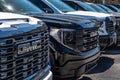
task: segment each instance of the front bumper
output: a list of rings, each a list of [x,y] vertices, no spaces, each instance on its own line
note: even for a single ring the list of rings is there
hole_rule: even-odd
[[[39,71],[28,77],[23,80],[52,80],[52,72],[50,70],[50,66],[47,66],[44,70],[40,71]]]
[[[58,79],[65,78],[76,77],[76,78],[81,76],[83,74],[87,72],[96,66],[99,59],[100,54],[99,50],[100,52],[99,48],[96,48],[92,50],[87,52],[82,53],[79,55],[73,55],[66,53],[62,54],[64,55],[61,54],[61,58],[58,60],[62,63],[59,64],[59,66],[55,66],[53,70],[54,70],[53,72],[55,79],[56,79],[60,78]]]
[[[117,40],[117,35],[118,34],[114,33],[110,35],[100,35],[99,39],[100,45],[103,49],[104,48],[111,46],[112,44],[116,44]]]
[[[45,77],[38,80],[52,80],[52,72],[50,70],[49,73],[45,76],[43,76]]]

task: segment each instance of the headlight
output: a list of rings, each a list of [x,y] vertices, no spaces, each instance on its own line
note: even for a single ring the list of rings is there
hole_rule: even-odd
[[[98,30],[99,35],[108,35],[106,28],[106,24],[105,26],[106,22],[105,21],[101,21],[103,22],[100,22],[100,26]]]
[[[83,40],[79,38],[82,38],[82,32],[71,29],[51,29],[50,35],[53,37],[55,38],[53,39],[55,39],[60,43],[69,48],[75,51],[80,52],[81,50],[77,48],[79,47],[76,45],[82,45],[83,43],[82,42]],[[76,35],[77,35],[77,36],[76,37]]]
[[[101,21],[100,26],[98,30],[100,32],[104,33],[105,28],[104,30],[105,24],[105,22],[102,22]]]
[[[73,44],[74,43],[75,44],[76,37],[74,31],[63,31],[63,43],[66,44]]]

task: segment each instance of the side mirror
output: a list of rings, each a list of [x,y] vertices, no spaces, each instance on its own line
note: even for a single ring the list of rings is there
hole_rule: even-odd
[[[53,13],[53,11],[51,9],[47,8],[43,8],[43,11],[45,11],[45,13]]]

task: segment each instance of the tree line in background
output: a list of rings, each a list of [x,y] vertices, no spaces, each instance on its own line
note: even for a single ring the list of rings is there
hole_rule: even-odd
[[[79,1],[87,2],[98,3],[99,5],[99,3],[112,4],[120,4],[120,0],[81,0]]]

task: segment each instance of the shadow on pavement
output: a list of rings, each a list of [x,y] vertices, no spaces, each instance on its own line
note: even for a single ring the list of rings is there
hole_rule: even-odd
[[[101,57],[97,66],[95,67],[97,68],[95,68],[86,74],[92,74],[104,72],[110,68],[114,63],[114,59],[107,57]]]
[[[56,80],[93,80],[91,78],[84,76],[82,78],[78,79],[72,78],[60,79],[53,79]]]
[[[116,55],[120,54],[120,46],[118,47],[109,47],[102,51],[101,53],[103,54],[112,55]]]

